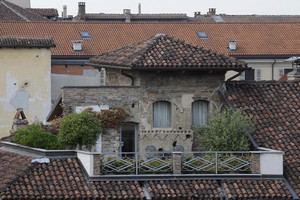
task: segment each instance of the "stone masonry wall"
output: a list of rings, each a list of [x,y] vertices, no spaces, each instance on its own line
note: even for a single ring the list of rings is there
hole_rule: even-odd
[[[153,145],[158,149],[169,151],[173,149],[172,143],[176,141],[178,145],[184,146],[185,151],[191,151],[194,137],[192,134],[192,113],[191,106],[194,101],[201,100],[206,100],[209,104],[209,117],[213,117],[215,114],[220,112],[225,103],[217,89],[224,80],[224,73],[204,72],[161,72],[151,71],[139,72],[140,78],[140,86],[122,86],[129,82],[115,81],[127,78],[120,74],[120,70],[106,70],[111,74],[106,76],[108,78],[113,76],[111,75],[123,77],[114,79],[110,78],[113,84],[122,84],[119,86],[90,87],[64,87],[62,90],[62,104],[65,109],[69,108],[73,109],[77,106],[100,105],[109,105],[110,108],[123,107],[129,112],[131,116],[126,122],[136,122],[139,126],[138,135],[138,151],[144,151],[147,145]],[[171,104],[171,126],[164,128],[153,127],[153,109],[152,104],[157,101],[169,101]],[[107,145],[103,141],[103,146]],[[164,141],[160,141],[162,137]],[[115,143],[117,139],[112,142]]]

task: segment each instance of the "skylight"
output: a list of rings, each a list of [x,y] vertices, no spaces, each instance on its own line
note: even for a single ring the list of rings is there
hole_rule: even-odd
[[[81,34],[82,39],[89,39],[92,37],[88,34],[90,33],[85,31],[80,31],[80,36]]]
[[[198,37],[201,39],[208,39],[208,37],[206,33],[207,32],[197,32]]]

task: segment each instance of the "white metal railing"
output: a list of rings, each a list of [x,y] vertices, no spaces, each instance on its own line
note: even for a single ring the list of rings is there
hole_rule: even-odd
[[[176,152],[176,155],[180,155],[179,159],[174,157],[174,152],[126,152],[124,153],[104,153],[100,154],[100,170],[101,174],[166,174],[173,173],[174,164],[181,165],[181,173],[188,174],[200,174],[204,173],[211,174],[234,173],[251,173],[251,152]]]

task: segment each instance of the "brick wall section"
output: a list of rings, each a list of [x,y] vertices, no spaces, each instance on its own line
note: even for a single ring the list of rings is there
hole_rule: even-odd
[[[260,154],[256,154],[254,153],[252,154],[251,155],[251,173],[254,174],[260,174]]]
[[[181,174],[182,166],[182,162],[181,157],[182,159],[182,154],[179,152],[174,152],[172,153],[173,165],[173,174]]]
[[[99,155],[100,154],[94,154],[93,157],[94,162],[92,163],[94,163],[93,170],[93,175],[99,175],[101,174],[100,167],[101,163],[101,159]]]

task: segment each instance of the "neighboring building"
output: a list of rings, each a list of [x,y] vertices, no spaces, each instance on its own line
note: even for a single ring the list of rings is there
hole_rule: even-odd
[[[51,109],[51,54],[50,47],[56,47],[52,38],[38,37],[30,37],[0,36],[0,58],[1,62],[0,87],[0,137],[8,136],[17,108],[23,108],[28,119],[31,123],[35,121],[45,122],[46,117]]]
[[[284,174],[290,184],[294,189],[299,197],[300,195],[300,172],[299,168],[300,162],[299,156],[300,146],[300,77],[298,73],[298,79],[278,82],[273,81],[263,82],[230,82],[226,83],[226,89],[225,94],[230,103],[229,105],[234,109],[241,109],[243,112],[256,120],[256,131],[252,136],[257,145],[273,149],[284,151]]]
[[[26,1],[21,0],[17,1],[10,0],[14,2],[12,2],[4,0],[0,0],[0,13],[1,13],[0,17],[0,21],[24,21],[28,22],[33,21],[49,21],[48,19],[40,15],[33,12],[32,13],[30,9],[26,9],[30,7],[30,4],[29,7],[25,6],[22,6],[24,4],[21,4],[21,6],[19,4],[15,4],[13,3],[20,2],[24,3],[27,6]]]
[[[288,58],[294,56],[299,56],[300,48],[300,40],[298,39],[300,23],[168,23],[118,23],[56,22],[33,22],[29,23],[21,22],[2,22],[2,35],[29,35],[53,36],[57,47],[52,49],[52,72],[53,80],[51,88],[53,92],[52,101],[55,102],[59,96],[61,86],[99,86],[100,73],[85,65],[89,58],[104,52],[119,48],[160,33],[171,35],[177,38],[181,38],[187,42],[231,56],[247,62],[252,71],[246,71],[246,76],[239,76],[242,78],[253,80],[259,79],[264,80],[278,80],[285,71],[292,69],[291,64],[283,61]],[[226,79],[236,74],[236,72],[227,72]],[[237,41],[231,45],[232,50],[228,49],[229,45],[229,41]],[[74,48],[80,48],[75,51]]]
[[[105,71],[105,86],[91,87],[62,87],[62,107],[75,111],[77,107],[88,106],[96,106],[113,108],[122,107],[131,115],[122,129],[121,134],[115,130],[103,135],[102,142],[102,152],[127,152],[144,151],[148,145],[166,151],[172,151],[174,142],[183,147],[185,151],[191,151],[193,143],[193,127],[199,125],[205,125],[208,119],[221,111],[224,106],[223,98],[216,92],[218,88],[225,80],[225,71],[232,70],[241,72],[247,69],[247,65],[234,59],[210,50],[188,44],[183,41],[162,34],[137,42],[128,46],[93,57],[87,65],[93,66]]]
[[[58,13],[57,9],[51,8],[32,8],[28,9],[28,10],[39,15],[47,18],[47,19],[55,21],[58,17]]]

